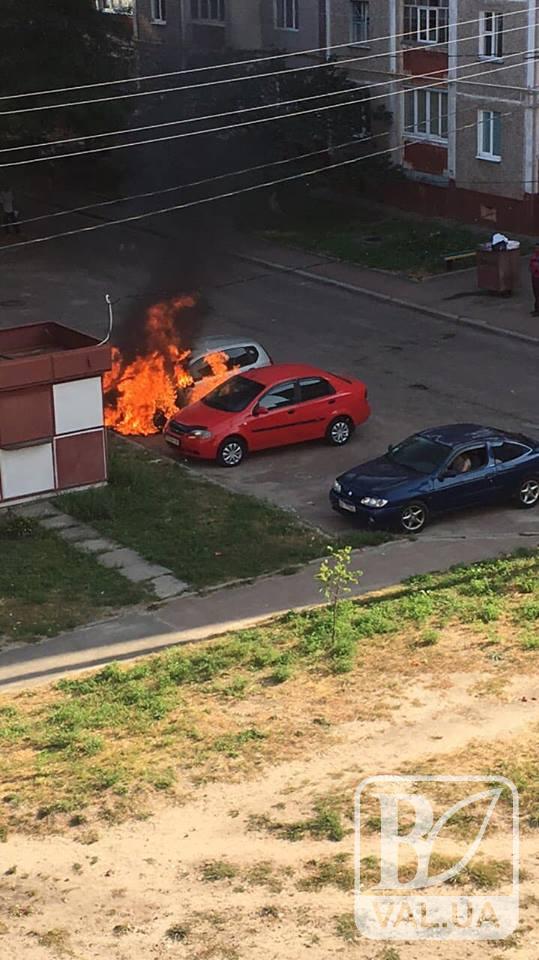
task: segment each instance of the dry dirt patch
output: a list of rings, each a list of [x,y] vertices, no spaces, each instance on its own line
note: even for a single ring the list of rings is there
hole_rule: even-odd
[[[372,598],[348,610],[346,626],[354,626],[355,660],[350,664],[351,647],[327,648],[324,619],[294,616],[264,628],[119,670],[2,701],[4,842],[0,844],[0,942],[9,955],[40,959],[69,954],[83,960],[142,960],[150,957],[315,959],[352,955],[362,960],[499,960],[507,956],[535,960],[539,954],[536,892],[539,870],[537,726],[539,722],[539,697],[532,562],[526,558],[494,568],[495,594],[483,575],[455,571],[440,589],[435,578],[393,598]],[[523,797],[523,907],[520,930],[506,944],[398,944],[393,951],[357,937],[352,921],[352,800],[355,787],[365,775],[405,772],[501,772],[516,779]],[[462,880],[469,889],[508,882],[505,846],[509,818],[501,811],[482,857]],[[457,824],[439,855],[450,859],[475,823],[472,817]],[[377,868],[376,823],[372,822],[366,853],[374,881]]]

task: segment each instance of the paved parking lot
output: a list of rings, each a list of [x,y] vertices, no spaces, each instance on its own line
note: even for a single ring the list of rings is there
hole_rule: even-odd
[[[235,490],[244,491],[296,510],[302,518],[331,532],[345,529],[349,521],[332,513],[326,495],[335,475],[356,463],[382,453],[388,444],[426,426],[455,421],[474,421],[539,434],[538,350],[528,345],[458,327],[395,306],[243,262],[219,250],[199,265],[198,276],[184,256],[184,247],[171,235],[116,228],[25,251],[23,256],[6,257],[0,325],[56,318],[99,335],[107,323],[102,294],[109,291],[116,302],[116,320],[128,322],[137,306],[186,291],[190,275],[209,308],[201,334],[252,335],[266,346],[276,361],[300,361],[361,378],[368,384],[373,414],[347,447],[337,450],[318,443],[252,456],[238,469],[227,472],[211,464],[195,468]],[[502,540],[518,530],[524,534],[539,530],[539,513],[510,508],[451,517],[430,526],[423,537],[493,536]],[[150,448],[164,451],[165,443],[158,437],[148,440]],[[155,227],[162,231],[166,222],[156,220]]]
[[[253,494],[296,511],[302,518],[329,532],[343,531],[351,521],[336,514],[329,507],[327,494],[335,476],[354,464],[383,453],[388,444],[429,425],[455,421],[473,421],[539,434],[537,418],[537,351],[521,344],[455,327],[402,309],[381,305],[346,292],[323,287],[281,273],[248,274],[212,292],[213,311],[205,333],[250,334],[266,346],[276,361],[306,361],[337,372],[360,377],[367,382],[373,411],[371,419],[357,430],[349,445],[339,450],[318,442],[252,455],[237,469],[225,470],[213,464],[192,464],[197,471],[237,491]],[[435,521],[422,536],[434,537],[506,537],[539,533],[539,511],[522,511],[512,507],[461,514]],[[176,457],[160,436],[145,441],[152,449]]]

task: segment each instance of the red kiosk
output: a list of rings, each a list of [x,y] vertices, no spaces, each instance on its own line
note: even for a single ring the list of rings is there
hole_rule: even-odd
[[[107,477],[106,451],[103,407],[102,374],[111,367],[111,346],[55,322],[0,329],[0,507],[57,492],[104,483]]]

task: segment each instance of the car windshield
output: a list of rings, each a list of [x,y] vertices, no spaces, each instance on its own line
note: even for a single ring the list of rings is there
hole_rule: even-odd
[[[253,380],[237,375],[225,381],[203,398],[202,402],[213,408],[230,412],[238,412],[244,410],[264,389],[263,385]]]
[[[442,465],[448,454],[449,448],[445,445],[420,436],[413,436],[399,444],[390,448],[387,455],[390,460],[400,465],[411,469],[422,474],[430,474]]]

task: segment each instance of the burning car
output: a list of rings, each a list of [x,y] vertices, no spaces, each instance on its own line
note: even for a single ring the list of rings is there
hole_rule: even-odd
[[[227,339],[222,337],[214,336],[195,342],[192,349],[187,368],[195,384],[204,378],[212,376],[214,371],[207,359],[216,354],[225,354],[227,369],[231,372],[246,372],[251,369],[271,365],[273,361],[262,345],[250,339]]]
[[[165,440],[185,456],[213,460],[226,467],[238,467],[247,453],[311,440],[324,439],[335,447],[348,443],[355,428],[368,419],[370,412],[365,383],[339,376],[302,364],[276,364],[250,370],[227,379],[198,402],[190,405],[170,418],[164,429]]]
[[[262,346],[251,339],[214,337],[197,341],[192,349],[186,344],[183,332],[185,325],[185,313],[197,305],[193,296],[184,296],[154,304],[145,313],[143,332],[135,349],[127,355],[115,345],[112,349],[112,368],[104,375],[103,386],[105,401],[105,424],[122,435],[150,435],[158,432],[181,407],[195,402],[240,370],[245,371],[272,363],[271,358]]]
[[[271,365],[273,361],[263,346],[251,339],[229,338],[214,336],[195,341],[187,363],[187,370],[192,382],[179,390],[177,401],[180,408],[187,405],[195,399],[201,399],[203,389],[208,393],[229,375],[247,371],[251,369]]]

